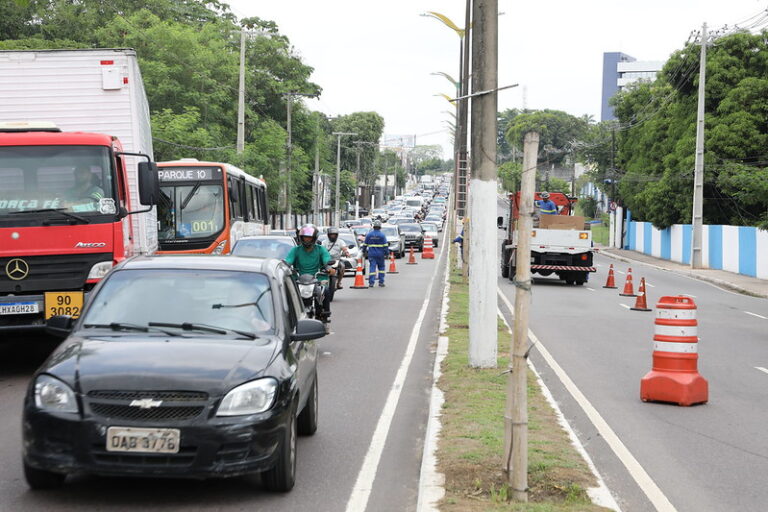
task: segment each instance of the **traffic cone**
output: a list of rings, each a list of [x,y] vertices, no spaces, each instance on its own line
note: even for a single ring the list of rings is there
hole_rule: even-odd
[[[416,265],[417,263],[416,259],[415,258],[414,249],[412,245],[410,248],[410,250],[409,259],[407,263],[409,265]]]
[[[620,297],[621,296],[635,297],[636,296],[633,290],[632,270],[633,269],[629,268],[627,273],[627,277],[624,288],[623,293],[620,293]]]
[[[634,307],[630,308],[631,310],[640,311],[652,311],[647,305],[646,288],[644,276],[641,280],[638,291],[636,302]]]
[[[613,264],[610,264],[608,276],[605,286],[602,288],[616,289],[614,273]]]
[[[430,236],[426,236],[424,241],[424,245],[422,251],[422,259],[434,259],[435,255],[433,249],[432,240]]]
[[[362,257],[358,258],[358,262],[356,270],[354,285],[350,288],[357,289],[366,289],[369,287],[365,284],[364,275],[363,277]]]
[[[395,274],[399,273],[396,267],[394,254],[392,251],[390,254],[390,266],[388,271],[386,272],[389,274]]]

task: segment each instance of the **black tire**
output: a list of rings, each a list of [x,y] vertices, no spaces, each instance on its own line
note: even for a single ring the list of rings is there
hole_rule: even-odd
[[[65,474],[58,473],[42,470],[30,466],[25,463],[23,465],[25,478],[28,485],[31,489],[36,490],[53,489],[61,487],[66,478]]]
[[[317,429],[318,424],[319,392],[317,374],[315,374],[315,379],[310,392],[311,393],[305,406],[299,415],[297,421],[297,431],[299,435],[306,436],[314,435]]]
[[[574,283],[574,281],[570,279],[566,279],[565,282],[566,285],[573,285]]]
[[[576,282],[575,280],[575,285],[580,286],[584,285],[585,281],[581,281],[577,280]]]
[[[270,469],[262,473],[262,481],[265,489],[274,492],[289,492],[293,487],[295,483],[296,466],[297,424],[295,410],[291,412],[288,424],[278,449],[278,458],[274,466]]]
[[[508,275],[510,281],[514,282],[515,277],[516,273],[516,267],[514,267],[510,265],[509,267],[508,265],[509,272],[508,270],[509,275],[509,277]]]

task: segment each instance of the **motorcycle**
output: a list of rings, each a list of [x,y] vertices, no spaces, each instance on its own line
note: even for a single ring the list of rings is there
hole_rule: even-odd
[[[319,276],[327,276],[329,272],[322,270],[314,274],[303,274],[298,277],[297,283],[300,295],[302,299],[308,317],[320,320],[327,324],[329,320],[330,313],[324,311],[323,304],[323,298],[329,282],[318,279]],[[337,263],[332,260],[327,266],[334,267]]]

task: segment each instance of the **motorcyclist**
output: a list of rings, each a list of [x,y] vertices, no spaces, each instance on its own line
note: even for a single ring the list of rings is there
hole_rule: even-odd
[[[339,289],[343,288],[341,282],[344,274],[343,270],[344,264],[341,260],[342,257],[349,257],[350,253],[343,240],[339,242],[339,229],[335,227],[329,227],[326,233],[328,237],[322,242],[322,246],[329,252],[331,259],[339,262],[337,265],[337,273],[334,280],[335,282],[335,289]]]
[[[385,261],[389,252],[389,246],[386,236],[381,231],[381,222],[377,220],[372,223],[372,230],[367,233],[364,243],[367,249],[368,258],[370,262],[369,275],[368,274],[369,287],[373,287],[377,274],[380,287],[385,287],[385,274],[386,276]]]
[[[299,275],[308,274],[314,275],[323,270],[328,270],[328,276],[320,275],[317,279],[325,283],[323,298],[322,310],[317,317],[324,322],[328,333],[331,313],[330,306],[330,291],[327,281],[329,276],[333,276],[336,272],[334,268],[328,265],[331,260],[331,256],[325,248],[317,244],[318,230],[313,224],[306,224],[298,230],[299,245],[291,249],[285,259],[287,263],[295,268]]]

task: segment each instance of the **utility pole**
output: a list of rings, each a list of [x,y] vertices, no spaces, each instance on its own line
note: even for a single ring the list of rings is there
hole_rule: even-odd
[[[534,201],[539,134],[534,132],[527,132],[524,141],[524,155],[521,185],[519,217],[517,221],[517,238],[515,283],[517,288],[515,302],[513,340],[511,354],[511,370],[508,375],[505,417],[504,466],[514,501],[527,502],[527,472],[528,468],[527,445],[528,430],[527,395],[528,312],[530,304],[531,284],[530,256],[531,252],[531,234],[533,222]]]
[[[469,99],[470,90],[469,73],[470,51],[473,41],[469,38],[472,34],[472,0],[466,0],[465,11],[465,22],[462,53],[460,61],[461,65],[461,95],[463,99],[459,100],[458,119],[458,153],[456,157],[456,166],[457,172],[455,177],[456,207],[457,216],[466,217],[467,207],[467,183],[469,172],[469,158],[467,148],[467,142],[469,130]],[[465,244],[469,240],[465,239]]]
[[[361,190],[360,183],[361,170],[360,167],[360,160],[362,147],[359,140],[354,144],[356,144],[356,178],[355,211],[355,217],[359,219],[359,198]]]
[[[695,166],[693,199],[691,268],[701,268],[703,264],[702,256],[703,234],[703,196],[704,152],[705,102],[706,62],[707,32],[707,26],[705,22],[702,27],[699,83],[698,90],[698,105],[696,139]]]
[[[242,154],[244,151],[244,107],[245,85],[245,48],[246,34],[244,28],[240,30],[240,60],[239,77],[238,100],[237,136],[236,149],[237,154]]]
[[[473,367],[495,367],[497,363],[497,278],[498,260],[496,227],[497,153],[497,112],[498,62],[498,0],[473,0],[472,64],[472,91],[489,91],[472,97],[472,132],[473,175],[471,182],[470,216],[472,225],[469,243],[469,264],[473,271],[469,284],[469,364]]]
[[[333,226],[340,226],[340,142],[342,136],[354,136],[358,133],[348,132],[332,132],[332,135],[337,136],[337,164],[336,175],[335,198],[335,212]]]
[[[320,119],[317,115],[316,137],[315,146],[315,156],[313,178],[312,211],[313,209],[313,223],[320,225],[319,218],[319,212],[321,199],[320,196],[320,149],[319,145],[320,139]]]
[[[292,216],[291,184],[292,180],[292,127],[291,122],[292,102],[293,98],[290,93],[286,95],[287,113],[287,168],[286,191],[286,199],[287,209],[288,225],[289,229],[293,227]]]

